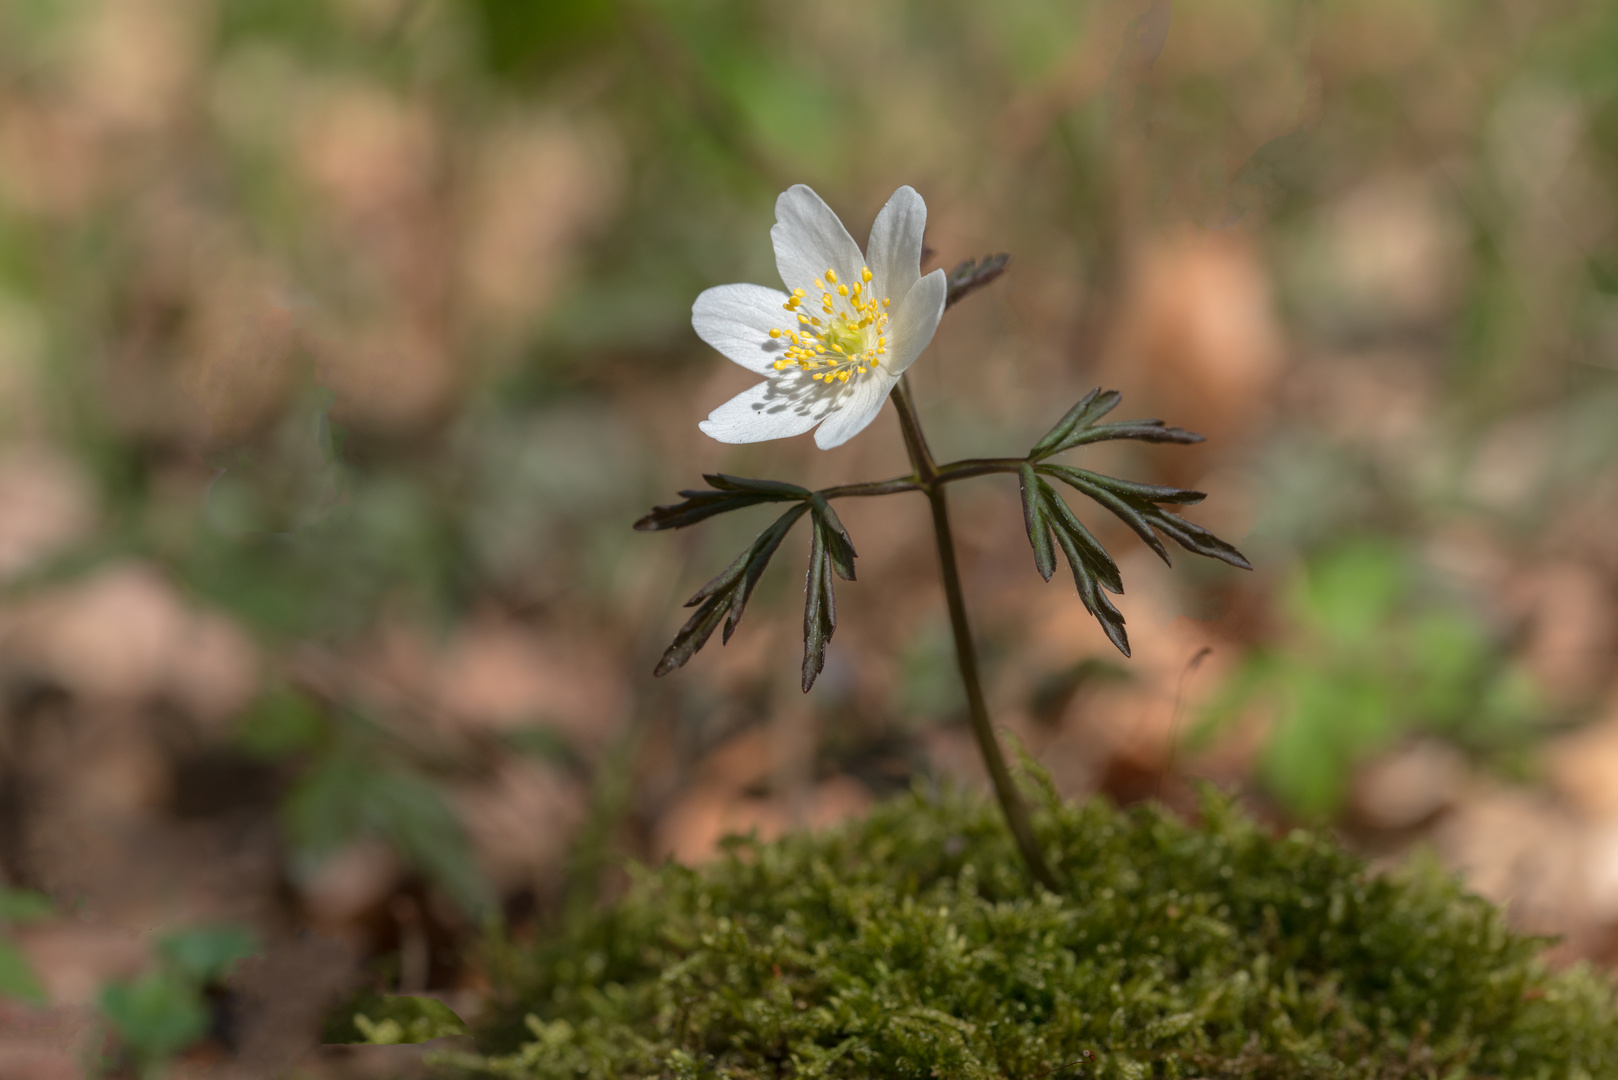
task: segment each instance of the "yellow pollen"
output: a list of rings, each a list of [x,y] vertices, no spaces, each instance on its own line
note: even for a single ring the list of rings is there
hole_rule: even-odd
[[[825,274],[826,280],[834,284],[837,284],[837,275],[833,269],[828,268]]]
[[[837,287],[837,293],[841,296],[849,296],[849,287],[845,284],[839,284]]]
[[[805,290],[801,288],[797,288],[792,291],[792,295],[797,298],[801,298],[805,296]]]
[[[769,336],[772,338],[779,338],[783,335],[781,329],[772,328],[769,332]]]
[[[814,279],[814,284],[817,290],[824,293],[826,290],[825,284],[818,277]]]
[[[868,267],[862,267],[861,277],[863,282],[870,282],[873,276],[872,273]]]

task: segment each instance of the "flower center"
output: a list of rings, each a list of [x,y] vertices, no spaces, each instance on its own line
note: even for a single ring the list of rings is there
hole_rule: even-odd
[[[814,380],[844,382],[877,366],[887,351],[885,329],[889,316],[890,298],[876,299],[865,291],[872,278],[871,270],[862,266],[860,279],[852,284],[840,283],[834,269],[826,270],[824,280],[817,278],[813,282],[820,294],[818,303],[807,299],[805,288],[794,289],[784,308],[796,315],[797,327],[770,329],[770,338],[784,339],[789,343],[782,358],[773,363],[777,371],[795,367],[811,373]]]

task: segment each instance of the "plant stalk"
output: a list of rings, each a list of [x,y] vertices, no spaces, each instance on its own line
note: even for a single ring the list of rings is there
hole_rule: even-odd
[[[1060,891],[1060,884],[1042,856],[1026,806],[1017,790],[997,740],[985,702],[975,649],[968,621],[948,512],[944,484],[928,447],[912,400],[907,376],[902,376],[892,394],[918,486],[926,492],[931,508],[941,572],[955,644],[957,665],[963,681],[973,730],[1004,815],[1031,875],[1052,893]]]

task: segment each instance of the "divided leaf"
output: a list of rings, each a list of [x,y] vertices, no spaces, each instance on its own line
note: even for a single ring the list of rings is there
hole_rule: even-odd
[[[1055,571],[1055,553],[1050,522],[1045,513],[1045,505],[1041,490],[1042,483],[1037,477],[1031,465],[1024,461],[1019,468],[1019,481],[1026,529],[1035,554],[1036,569],[1047,583]]]
[[[713,490],[683,490],[678,493],[686,500],[682,503],[656,507],[633,525],[637,531],[653,531],[683,528],[723,513],[765,503],[807,500],[812,494],[808,489],[781,482],[734,477],[726,474],[705,474],[704,479],[713,486]]]
[[[1048,508],[1047,513],[1053,521],[1058,537],[1065,536],[1083,553],[1084,560],[1100,582],[1109,591],[1120,595],[1124,592],[1121,575],[1113,559],[1100,543],[1048,483],[1041,479],[1042,495]]]
[[[1126,656],[1131,655],[1122,615],[1106,595],[1106,590],[1122,593],[1121,577],[1112,559],[1056,492],[1025,463],[1020,470],[1025,520],[1036,552],[1036,565],[1047,582],[1054,571],[1055,559],[1051,544],[1053,532],[1071,568],[1079,595],[1087,610],[1097,619],[1112,642]]]
[[[802,672],[802,689],[806,693],[810,690],[824,666],[825,649],[833,634],[836,624],[835,598],[832,577],[834,559],[829,555],[830,538],[837,534],[817,515],[814,524],[809,565],[806,581],[806,598],[804,620],[804,654]]]
[[[839,577],[849,581],[855,580],[854,560],[856,554],[847,531],[827,500],[818,493],[814,493],[811,500],[817,530],[823,528],[827,531],[826,542],[828,554]]]
[[[1198,525],[1161,508],[1158,503],[1189,505],[1198,502],[1204,497],[1199,492],[1131,482],[1068,466],[1041,464],[1038,471],[1058,478],[1104,507],[1124,522],[1167,563],[1172,563],[1167,550],[1158,536],[1159,532],[1193,553],[1220,560],[1242,569],[1252,569],[1250,562],[1235,548]]]
[[[1112,410],[1121,400],[1121,394],[1117,391],[1102,392],[1099,387],[1094,389],[1070,409],[1062,418],[1030,451],[1029,457],[1038,459],[1057,452],[1072,432],[1081,427],[1087,427]]]
[[[968,259],[960,263],[948,274],[945,309],[952,306],[969,293],[990,283],[1002,274],[1010,258],[1009,254],[1001,253],[979,259]]]
[[[809,502],[802,502],[788,510],[767,529],[723,571],[699,590],[687,603],[687,607],[697,606],[697,610],[680,629],[654,670],[654,676],[661,676],[685,664],[706,642],[722,620],[726,623],[721,642],[728,642],[736,627],[752,591],[774,553],[793,526],[810,508]],[[651,527],[681,527],[672,525]]]
[[[1132,439],[1149,442],[1190,444],[1203,441],[1203,436],[1183,429],[1167,426],[1162,420],[1146,419],[1099,424],[1098,420],[1112,410],[1122,400],[1118,391],[1101,391],[1098,387],[1075,405],[1030,451],[1029,457],[1036,460],[1046,458],[1081,445],[1119,439]]]

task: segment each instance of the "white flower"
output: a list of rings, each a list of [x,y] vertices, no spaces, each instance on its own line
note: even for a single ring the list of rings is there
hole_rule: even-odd
[[[942,269],[921,277],[919,268],[926,209],[922,199],[910,186],[899,187],[875,219],[865,256],[825,202],[807,186],[796,185],[778,197],[772,237],[779,272],[788,292],[750,284],[723,285],[703,291],[693,306],[692,323],[699,336],[734,362],[768,378],[714,410],[699,428],[722,443],[749,443],[799,435],[819,425],[815,443],[825,450],[841,445],[873,421],[898,378],[930,342],[943,313],[947,288]]]

